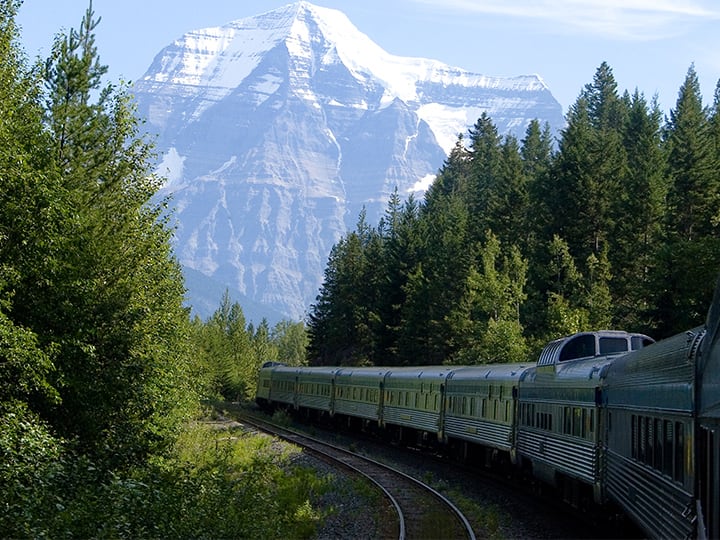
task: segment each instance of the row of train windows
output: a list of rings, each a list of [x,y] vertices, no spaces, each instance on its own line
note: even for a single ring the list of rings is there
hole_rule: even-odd
[[[336,398],[357,400],[374,403],[378,403],[379,393],[379,389],[372,388],[337,386],[335,390],[335,394]]]
[[[272,381],[272,389],[277,391],[290,392],[295,392],[295,385],[294,381]]]
[[[493,385],[489,384],[485,385],[468,385],[454,384],[452,388],[454,393],[461,394],[476,395],[485,396],[491,399],[496,398],[498,399],[509,398],[512,393],[510,387],[506,387],[501,385]]]
[[[439,394],[421,394],[417,392],[404,391],[385,391],[385,403],[389,405],[411,407],[418,409],[431,410],[439,410]]]
[[[329,384],[313,383],[307,383],[299,382],[298,385],[298,393],[305,394],[309,394],[327,397],[329,397],[331,392],[331,387]]]
[[[511,400],[490,399],[469,397],[449,396],[448,410],[454,414],[474,417],[478,417],[509,422],[512,418]]]
[[[541,409],[534,404],[522,403],[520,410],[520,420],[523,425],[583,438],[592,440],[595,432],[595,409],[585,407],[553,406]],[[553,418],[558,415],[558,421],[554,426]]]
[[[684,479],[684,454],[685,440],[684,425],[680,422],[676,422],[632,414],[631,425],[632,436],[631,441],[631,454],[633,458],[650,466],[676,481],[682,483]]]

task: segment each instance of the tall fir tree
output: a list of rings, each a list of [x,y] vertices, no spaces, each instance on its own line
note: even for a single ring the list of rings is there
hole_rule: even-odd
[[[659,258],[660,263],[655,274],[655,287],[659,293],[655,318],[660,337],[671,334],[701,323],[705,312],[712,299],[714,284],[720,262],[720,177],[709,115],[703,106],[699,82],[695,69],[692,65],[680,90],[675,108],[671,110],[665,136],[669,184],[664,232],[665,238]]]
[[[613,244],[613,273],[612,288],[614,319],[618,327],[652,333],[650,314],[654,308],[654,292],[650,278],[658,256],[667,189],[667,182],[661,136],[661,113],[655,99],[649,105],[643,95],[636,91],[632,96],[626,96],[629,112],[627,125],[624,131],[624,145],[628,159],[627,172],[622,190],[618,192],[617,228]]]
[[[488,114],[484,112],[469,131],[470,147],[470,168],[468,182],[468,189],[464,196],[470,214],[470,230],[471,238],[477,242],[481,242],[487,229],[492,227],[493,210],[501,207],[498,188],[502,175],[502,138],[498,133],[497,128]]]

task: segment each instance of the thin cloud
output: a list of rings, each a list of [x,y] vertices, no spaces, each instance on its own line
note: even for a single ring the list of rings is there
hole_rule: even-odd
[[[552,30],[577,33],[589,33],[605,38],[634,40],[654,40],[685,33],[694,24],[720,19],[720,12],[715,1],[684,0],[413,0],[418,3],[434,6],[438,9],[490,15],[538,20],[550,24],[546,31]]]

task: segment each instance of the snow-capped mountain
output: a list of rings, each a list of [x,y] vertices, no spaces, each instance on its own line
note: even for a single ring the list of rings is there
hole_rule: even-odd
[[[173,194],[177,222],[176,253],[182,264],[194,271],[188,299],[196,308],[204,302],[200,275],[240,293],[250,301],[266,306],[269,319],[275,311],[299,321],[307,312],[320,287],[329,249],[349,227],[353,229],[363,206],[371,224],[383,213],[388,196],[396,187],[402,195],[425,188],[458,138],[486,111],[501,132],[522,136],[529,121],[535,117],[557,129],[563,125],[562,108],[538,76],[499,78],[482,76],[429,59],[397,57],[387,53],[352,25],[344,13],[302,2],[221,26],[189,32],[162,50],[134,89],[140,114],[147,118],[150,131],[158,133],[159,173],[169,178],[164,190]]]

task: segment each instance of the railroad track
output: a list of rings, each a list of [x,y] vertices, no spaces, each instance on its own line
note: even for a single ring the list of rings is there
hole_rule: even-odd
[[[458,508],[444,496],[419,480],[391,467],[343,448],[338,447],[299,432],[244,415],[239,415],[238,421],[274,435],[304,448],[321,458],[349,469],[367,478],[379,488],[394,508],[397,516],[397,537],[402,540],[427,539],[462,539],[475,540],[474,532],[469,522]]]

